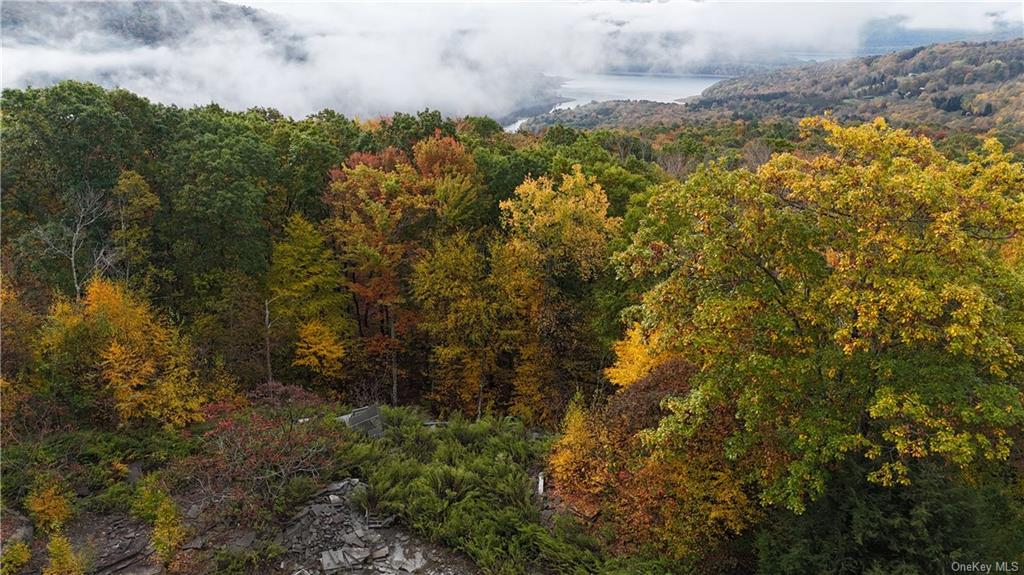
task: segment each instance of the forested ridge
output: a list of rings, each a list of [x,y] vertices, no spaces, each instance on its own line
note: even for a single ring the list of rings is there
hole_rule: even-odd
[[[617,101],[596,103],[567,110],[556,110],[528,121],[525,127],[533,129],[559,124],[582,128],[610,127],[627,128],[673,127],[687,123],[716,120],[782,118],[796,119],[829,112],[844,122],[865,122],[881,115],[901,127],[929,126],[948,131],[975,131],[997,130],[1015,133],[1019,141],[1024,122],[1024,37],[1000,41],[978,42],[956,42],[917,47],[881,55],[808,63],[722,80],[682,105],[661,103]]]
[[[4,90],[2,105],[2,301],[3,573],[94,573],[98,553],[83,534],[97,518],[117,517],[144,526],[154,573],[293,573],[298,567],[278,536],[287,519],[328,482],[356,476],[365,484],[353,498],[367,515],[393,515],[402,526],[465,554],[485,573],[942,573],[955,562],[1024,561],[1024,363],[1024,167],[1012,136],[973,130],[897,129],[885,121],[843,122],[834,117],[708,120],[652,131],[548,129],[539,134],[507,133],[489,117],[446,118],[434,111],[357,121],[328,110],[297,120],[268,109],[177,108],[86,83],[63,82],[44,89]],[[375,440],[345,426],[337,417],[365,404],[383,404],[384,436]],[[34,525],[34,535],[14,537],[14,516]],[[254,533],[245,546],[232,543],[240,525]],[[537,473],[544,472],[549,490],[537,497]]]

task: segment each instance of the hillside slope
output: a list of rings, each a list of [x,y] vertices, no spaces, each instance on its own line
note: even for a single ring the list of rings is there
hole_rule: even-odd
[[[221,29],[252,26],[265,33],[272,33],[276,25],[268,14],[251,8],[214,0],[209,2],[149,2],[137,0],[88,2],[70,2],[66,1],[42,2],[13,0],[3,2],[0,6],[3,34],[6,41],[47,45],[72,38],[84,32],[121,39],[124,43],[149,46],[170,43],[186,38],[195,28],[202,26],[216,26]]]
[[[819,114],[831,110],[841,120],[861,121],[883,115],[896,123],[941,124],[948,128],[983,131],[997,127],[1024,126],[1024,39],[978,43],[957,42],[916,48],[884,55],[812,64],[727,80],[714,85],[682,106],[647,102],[605,102],[568,110],[559,110],[527,122],[528,129],[538,129],[559,123],[582,128],[604,126],[652,126],[700,120],[744,118],[795,118]]]

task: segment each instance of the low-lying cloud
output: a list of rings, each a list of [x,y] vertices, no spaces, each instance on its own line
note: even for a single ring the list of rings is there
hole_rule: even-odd
[[[677,73],[745,63],[778,61],[794,55],[852,56],[861,46],[867,24],[898,16],[900,27],[959,30],[968,36],[1020,25],[1020,3],[905,4],[859,3],[788,4],[681,2],[626,2],[423,4],[302,3],[255,3],[261,13],[253,18],[237,17],[237,7],[206,9],[198,16],[171,9],[175,5],[143,5],[131,18],[154,16],[145,23],[146,41],[127,36],[117,27],[74,6],[48,14],[46,18],[26,18],[16,30],[4,20],[3,87],[40,86],[71,77],[126,88],[158,101],[186,106],[216,102],[232,110],[265,105],[299,117],[329,107],[353,116],[369,117],[392,112],[437,108],[449,114],[487,114],[501,117],[518,109],[552,100],[557,85],[550,77],[609,71]]]

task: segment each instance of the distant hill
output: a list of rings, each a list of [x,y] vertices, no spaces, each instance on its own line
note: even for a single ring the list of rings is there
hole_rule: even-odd
[[[124,46],[146,46],[171,45],[186,38],[196,29],[210,26],[225,30],[251,28],[266,37],[276,41],[294,57],[301,57],[296,38],[288,36],[283,23],[268,13],[245,6],[214,0],[198,2],[180,1],[118,0],[96,1],[45,1],[5,0],[0,5],[0,15],[4,44],[53,45],[74,41],[78,49],[85,51],[108,49],[111,42],[117,42]]]
[[[860,29],[860,47],[857,55],[878,55],[927,45],[962,41],[977,42],[1010,40],[1024,36],[1024,23],[1020,19],[1014,20],[1012,12],[993,16],[992,28],[988,30],[972,30],[960,28],[914,28],[908,26],[909,16],[897,15],[871,20]]]
[[[957,129],[982,131],[1000,126],[1024,127],[1024,38],[978,43],[958,42],[915,48],[884,55],[810,64],[721,81],[682,105],[647,102],[604,102],[567,110],[558,110],[530,120],[525,125],[527,129],[538,129],[559,123],[579,128],[649,126],[700,120],[747,118],[793,118],[820,114],[830,109],[841,120],[860,121],[882,116],[899,123],[937,124]]]

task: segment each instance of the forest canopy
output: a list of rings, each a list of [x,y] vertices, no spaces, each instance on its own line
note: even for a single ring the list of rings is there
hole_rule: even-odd
[[[200,488],[215,493],[225,516],[272,525],[325,478],[360,473],[371,486],[362,496],[433,538],[466,551],[487,573],[554,572],[805,573],[850,564],[844,572],[931,573],[952,561],[980,557],[1011,561],[1024,554],[1021,434],[1024,406],[1024,166],[999,140],[966,133],[952,141],[877,121],[848,125],[827,114],[799,121],[729,120],[652,133],[555,127],[540,134],[506,133],[490,118],[447,119],[432,110],[359,122],[328,110],[297,121],[270,109],[177,108],[83,82],[3,92],[2,366],[5,509],[25,510],[49,537],[51,564],[80,560],[61,531],[76,507],[128,510],[154,525],[154,545],[169,566],[180,551],[186,529],[174,498]],[[376,443],[336,430],[336,410],[372,403],[387,404],[387,440]],[[545,468],[572,529],[541,518],[529,476]],[[147,482],[129,484],[120,470],[130,459],[145,461]],[[429,432],[409,406],[454,423],[447,431]]]

